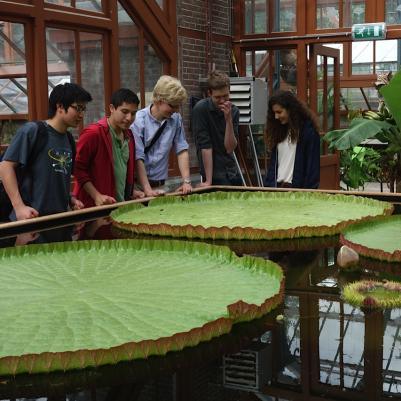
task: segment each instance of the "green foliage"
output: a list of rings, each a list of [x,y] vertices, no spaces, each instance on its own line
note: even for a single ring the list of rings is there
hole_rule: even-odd
[[[380,153],[371,148],[356,146],[341,152],[340,161],[342,168],[341,174],[343,182],[349,187],[353,188],[357,188],[364,185],[364,183],[379,180],[380,168],[378,164],[380,157]]]
[[[357,146],[367,139],[375,137],[384,142],[388,142],[383,138],[387,138],[387,133],[390,132],[393,126],[386,121],[356,117],[352,120],[348,129],[344,129],[331,131],[326,134],[323,139],[327,141],[331,150],[340,150],[341,178],[346,185],[351,188],[357,188],[364,185],[366,182],[377,181],[387,181],[388,174],[384,174],[381,167],[387,153],[387,150],[375,150],[371,148],[362,146]],[[387,163],[391,162],[387,159]]]
[[[339,150],[341,154],[341,178],[350,188],[357,188],[367,182],[372,180],[389,183],[390,191],[394,191],[394,182],[401,181],[401,106],[399,106],[399,95],[401,88],[401,76],[398,72],[389,84],[379,90],[385,99],[380,103],[378,111],[349,112],[351,123],[347,129],[334,130],[327,133],[323,139],[329,143],[330,150]],[[363,151],[359,147],[366,139],[375,138],[388,146],[375,150],[371,149]],[[391,107],[387,107],[387,101]]]
[[[329,148],[332,149],[334,148],[338,150],[347,150],[361,144],[364,140],[375,137],[384,130],[390,129],[392,125],[385,121],[375,120],[370,120],[363,118],[354,118],[351,122],[349,127],[346,129],[335,130],[327,132],[323,138],[325,141],[329,142]]]
[[[399,70],[390,80],[388,84],[382,86],[379,90],[379,92],[383,97],[387,106],[389,111],[394,118],[395,122],[394,124],[400,128],[401,128],[401,105],[399,99],[401,87],[401,73]]]

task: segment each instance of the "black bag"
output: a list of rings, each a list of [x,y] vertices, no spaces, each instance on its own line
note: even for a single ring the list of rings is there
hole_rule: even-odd
[[[12,205],[4,188],[4,186],[0,180],[0,222],[3,222],[8,221],[8,217],[12,210]]]
[[[25,166],[19,166],[16,170],[16,174],[18,183],[20,183],[26,173],[29,172],[31,166],[45,146],[48,140],[48,136],[47,125],[42,121],[36,121],[38,128],[38,133],[30,155]],[[2,182],[0,180],[0,221],[4,222],[9,220],[9,216],[12,211],[13,207],[11,202],[6,191]],[[74,165],[75,155],[76,151],[74,139],[71,133],[67,131],[68,138],[72,151],[72,171]]]

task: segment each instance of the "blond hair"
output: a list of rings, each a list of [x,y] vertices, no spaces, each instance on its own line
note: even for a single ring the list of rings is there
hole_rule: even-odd
[[[162,75],[158,80],[153,90],[153,96],[152,101],[154,102],[163,101],[170,104],[177,105],[181,104],[185,102],[187,98],[187,93],[185,89],[179,80],[171,76],[167,75]]]

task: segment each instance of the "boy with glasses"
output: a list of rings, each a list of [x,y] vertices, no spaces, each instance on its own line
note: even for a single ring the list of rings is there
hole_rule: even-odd
[[[3,160],[0,164],[0,177],[13,209],[9,217],[12,220],[20,220],[67,211],[69,208],[76,209],[82,208],[83,204],[70,194],[71,177],[75,150],[75,144],[71,135],[68,131],[69,128],[77,128],[83,120],[86,104],[92,100],[91,95],[79,85],[71,83],[56,85],[49,96],[49,104],[48,119],[44,121],[26,123],[17,131],[5,153]]]
[[[144,196],[142,192],[134,190],[135,143],[129,128],[135,118],[139,103],[137,95],[129,89],[121,88],[112,94],[111,101],[109,106],[110,114],[97,122],[89,125],[82,132],[77,143],[77,153],[75,165],[75,176],[76,182],[73,193],[83,202],[85,207],[110,204]]]
[[[239,109],[230,102],[230,81],[228,76],[220,71],[214,70],[208,75],[208,93],[209,97],[198,101],[192,111],[192,129],[194,136],[200,166],[202,182],[199,186],[220,185],[242,185],[242,181],[240,176],[232,154],[237,145],[239,118]]]
[[[187,93],[180,81],[173,77],[165,75],[160,77],[154,88],[152,103],[147,107],[139,111],[134,122],[130,127],[135,138],[136,150],[136,163],[138,180],[146,196],[157,196],[164,193],[163,187],[168,176],[168,163],[170,150],[174,148],[178,161],[179,168],[182,178],[182,185],[177,189],[184,194],[190,193],[192,189],[189,166],[188,144],[186,140],[181,116],[178,111],[180,106],[187,98]]]

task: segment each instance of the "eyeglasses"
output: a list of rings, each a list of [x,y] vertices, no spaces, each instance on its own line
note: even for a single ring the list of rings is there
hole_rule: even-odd
[[[71,104],[70,107],[74,109],[75,110],[77,111],[75,112],[82,113],[86,112],[86,105],[79,104],[75,105]]]

